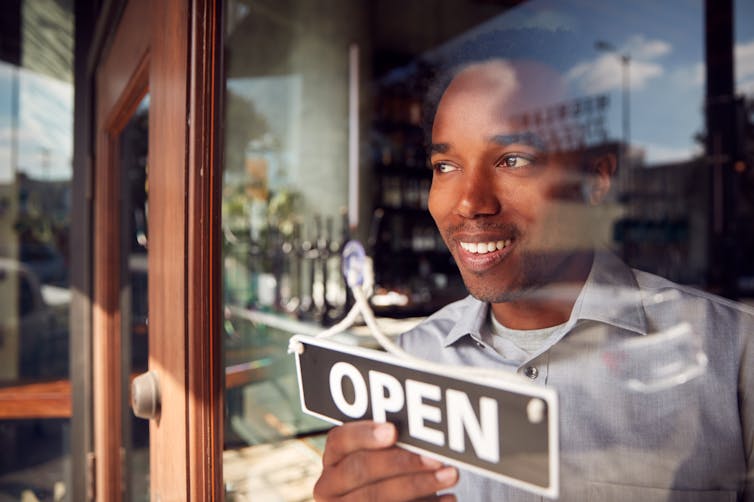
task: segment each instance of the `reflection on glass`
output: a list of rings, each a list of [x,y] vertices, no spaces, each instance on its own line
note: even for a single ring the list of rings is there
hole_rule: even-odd
[[[122,323],[124,380],[126,389],[130,389],[130,382],[133,377],[146,371],[148,364],[148,272],[147,268],[148,174],[148,144],[149,96],[145,96],[119,137],[122,201],[121,211],[122,265]],[[125,447],[128,474],[127,499],[136,502],[149,501],[149,421],[134,416],[129,405],[130,400],[125,392],[123,443]]]
[[[545,158],[542,163],[575,168],[544,196],[549,203],[539,237],[546,241],[538,251],[541,265],[587,242],[596,242],[633,267],[736,299],[754,298],[752,226],[752,151],[751,60],[751,0],[735,2],[736,35],[731,48],[737,71],[730,88],[715,94],[731,67],[705,49],[705,14],[702,3],[673,2],[593,3],[533,0],[502,7],[494,2],[439,3],[431,12],[414,3],[385,0],[367,3],[338,2],[316,11],[304,1],[270,7],[266,1],[227,0],[226,158],[223,199],[225,343],[228,416],[225,470],[228,492],[239,501],[255,489],[285,500],[306,498],[317,468],[308,469],[301,446],[321,454],[323,424],[300,415],[292,361],[284,355],[288,337],[294,333],[312,334],[336,320],[350,303],[337,271],[338,249],[351,236],[363,240],[374,263],[376,284],[371,306],[383,318],[404,319],[398,332],[468,292],[428,210],[433,179],[426,152],[435,108],[443,90],[441,78],[456,55],[487,51],[485,60],[504,53],[507,82],[520,93],[495,116],[505,130],[491,137],[500,143],[523,145]],[[705,316],[690,299],[658,300],[647,292],[643,309],[684,310],[685,319],[665,318],[641,337],[610,345],[614,332],[588,326],[571,338],[583,352],[571,354],[572,345],[557,346],[593,373],[590,382],[568,382],[560,388],[591,403],[613,399],[630,429],[646,422],[637,403],[653,403],[657,415],[677,416],[681,409],[668,395],[690,396],[717,371],[714,355],[706,348]],[[340,211],[349,199],[347,150],[348,52],[354,43],[359,51],[360,172],[358,226],[350,227]],[[594,316],[630,317],[637,304],[636,290],[610,287],[591,298]],[[597,158],[615,158],[617,169],[586,226],[582,220],[595,195],[584,167]],[[291,463],[261,464],[254,459],[271,445],[290,453]],[[520,200],[502,206],[512,220],[530,208]],[[456,124],[495,107],[467,106]],[[476,242],[464,244],[474,255],[501,249],[506,243],[480,248]],[[597,380],[614,382],[611,397],[588,386]],[[297,471],[300,477],[272,476],[265,469]],[[735,143],[717,144],[712,139],[718,132]],[[687,425],[700,426],[697,416],[686,416]],[[292,478],[301,492],[286,492]],[[351,337],[351,343],[368,343],[366,338]]]
[[[70,296],[68,270],[72,166],[73,74],[73,8],[71,2],[43,1],[5,2],[0,9],[3,27],[0,31],[0,392],[11,399],[40,393],[59,394],[66,388],[69,371],[69,316]],[[31,414],[7,421],[11,409],[0,405],[0,500],[64,500],[68,488],[70,419],[40,419]]]
[[[227,39],[225,158],[223,191],[224,293],[226,306],[225,349],[227,396],[226,445],[231,448],[225,469],[229,500],[245,500],[245,496],[274,499],[279,488],[262,481],[273,473],[280,476],[296,473],[287,485],[288,497],[306,499],[314,474],[304,475],[307,483],[295,483],[301,469],[287,463],[293,451],[307,451],[316,458],[311,441],[287,441],[323,430],[326,424],[300,413],[293,360],[287,355],[288,323],[306,330],[335,322],[345,314],[348,299],[339,268],[338,252],[349,235],[347,205],[348,99],[348,39],[359,34],[348,15],[359,10],[349,2],[340,2],[345,9],[336,16],[308,2],[274,3],[228,1],[225,8],[228,16]],[[235,464],[235,453],[247,457],[246,445],[250,445],[255,456],[266,445],[275,444],[292,452],[288,454],[276,448],[277,462]],[[259,316],[273,320],[272,325],[258,322]],[[329,18],[334,31],[322,30]]]

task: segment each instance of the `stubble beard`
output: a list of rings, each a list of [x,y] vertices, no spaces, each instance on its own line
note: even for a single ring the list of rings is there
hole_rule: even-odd
[[[536,255],[527,253],[522,256],[517,272],[517,277],[506,286],[502,286],[485,280],[486,272],[465,272],[473,277],[467,278],[462,271],[461,275],[467,290],[474,298],[487,303],[508,303],[535,296],[544,288],[551,284],[554,278],[553,260],[545,255]]]

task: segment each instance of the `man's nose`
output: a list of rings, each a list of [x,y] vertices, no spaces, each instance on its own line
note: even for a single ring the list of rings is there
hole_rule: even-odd
[[[458,201],[456,211],[460,216],[467,218],[472,218],[497,214],[502,208],[502,203],[498,193],[493,179],[494,175],[483,170],[467,170],[464,174],[464,180],[460,187],[461,191],[457,200]]]

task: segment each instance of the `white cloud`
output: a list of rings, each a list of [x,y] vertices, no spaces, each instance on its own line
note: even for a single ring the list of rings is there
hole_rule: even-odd
[[[671,52],[672,48],[670,44],[662,40],[656,39],[648,39],[643,35],[635,35],[630,38],[615,52],[602,52],[596,55],[592,60],[580,62],[566,73],[566,78],[569,82],[574,83],[582,90],[588,93],[596,93],[619,89],[623,87],[624,64],[620,55],[627,53],[630,57],[630,62],[627,68],[629,72],[629,89],[634,90],[644,89],[648,81],[664,74],[663,66],[653,61]]]
[[[754,77],[754,40],[744,43],[736,44],[735,49],[735,63],[737,78],[739,80],[746,80],[750,77]]]
[[[631,55],[632,59],[642,60],[655,59],[668,54],[672,48],[670,44],[659,39],[651,40],[646,39],[644,35],[639,34],[631,37],[623,46],[621,52],[627,53]]]
[[[697,145],[693,144],[683,147],[679,147],[669,146],[665,144],[648,143],[637,141],[636,144],[637,147],[645,150],[645,160],[647,165],[661,164],[666,163],[683,161],[688,160],[702,153],[701,147]]]
[[[592,61],[580,63],[567,72],[566,77],[567,81],[574,82],[586,93],[597,93],[622,88],[623,82],[623,69],[621,61],[615,55],[603,54]],[[664,73],[663,67],[655,63],[631,60],[629,70],[629,89],[636,90],[644,88],[648,81],[659,76]]]

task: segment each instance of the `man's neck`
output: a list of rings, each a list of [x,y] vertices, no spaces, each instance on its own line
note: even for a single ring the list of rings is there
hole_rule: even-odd
[[[491,304],[492,313],[498,322],[511,329],[522,330],[540,329],[565,323],[569,319],[575,303],[588,277],[594,257],[592,253],[574,255],[564,268],[567,272],[551,283],[531,290],[524,293],[518,298],[504,302]]]

